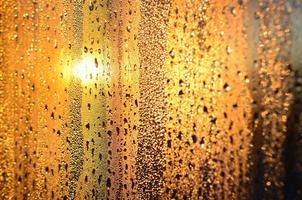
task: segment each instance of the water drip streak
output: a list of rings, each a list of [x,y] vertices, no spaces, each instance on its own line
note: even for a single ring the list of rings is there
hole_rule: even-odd
[[[84,152],[83,141],[82,124],[81,115],[82,93],[81,81],[75,77],[72,77],[69,87],[70,113],[70,125],[69,142],[71,157],[71,164],[70,162],[71,174],[69,180],[69,199],[74,199],[76,194],[77,184],[79,180],[81,173],[83,169],[83,158]],[[83,32],[82,34],[83,26],[83,12],[82,14],[83,2],[80,0],[73,2],[73,47],[73,61],[75,64],[81,55],[81,49],[83,41]]]

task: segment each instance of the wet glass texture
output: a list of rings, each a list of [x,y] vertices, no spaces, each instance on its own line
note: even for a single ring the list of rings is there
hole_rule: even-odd
[[[0,0],[0,199],[78,199],[222,199],[269,199],[302,199],[302,0],[88,0]]]

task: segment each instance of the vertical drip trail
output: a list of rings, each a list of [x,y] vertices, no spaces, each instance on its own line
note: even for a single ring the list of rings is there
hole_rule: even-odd
[[[83,167],[83,163],[84,161],[83,156],[84,152],[82,126],[81,113],[82,95],[82,91],[81,80],[75,77],[72,77],[69,87],[69,97],[70,103],[69,108],[70,116],[70,130],[67,143],[69,144],[71,157],[70,166],[69,189],[69,198],[74,199],[76,194],[78,183]],[[73,28],[72,43],[73,47],[72,58],[72,62],[75,66],[81,57],[82,42],[83,34],[83,11],[82,13],[83,4],[82,0],[78,0],[73,2],[73,12],[72,14],[73,18],[72,22]]]
[[[250,77],[249,86],[249,90],[252,96],[252,116],[250,126],[251,132],[252,130],[251,150],[250,154],[248,158],[250,162],[251,169],[249,173],[251,179],[250,184],[248,187],[248,191],[250,198],[255,199],[263,199],[264,191],[264,167],[263,165],[264,153],[261,149],[264,141],[262,126],[263,119],[260,113],[261,109],[261,101],[263,94],[263,92],[259,86],[260,78],[258,75],[258,66],[257,62],[259,58],[257,51],[255,51],[259,42],[259,38],[260,34],[259,29],[259,6],[257,1],[249,1],[247,4],[246,22],[247,38],[248,42],[247,67],[248,76]]]
[[[111,54],[110,65],[112,73],[110,97],[110,127],[109,129],[111,133],[110,140],[109,149],[110,161],[109,170],[110,174],[107,180],[107,189],[109,198],[121,198],[122,188],[122,154],[122,136],[121,131],[122,115],[122,111],[121,107],[122,103],[121,98],[122,94],[121,81],[121,71],[122,67],[121,65],[122,61],[121,59],[122,37],[122,28],[121,30],[122,22],[121,13],[123,8],[122,6],[122,2],[118,0],[108,1],[109,17],[109,35],[111,47]]]
[[[71,156],[70,166],[69,189],[69,198],[74,199],[77,189],[78,183],[83,167],[83,137],[82,133],[81,112],[81,99],[82,91],[78,89],[81,87],[79,79],[72,79],[69,88],[69,97],[71,101],[70,110],[70,131],[67,143],[69,144],[70,149],[69,149]]]
[[[138,40],[138,44],[140,59],[140,74],[139,81],[140,91],[139,114],[140,118],[139,125],[137,158],[136,163],[136,169],[138,197],[140,199],[157,199],[162,195],[164,160],[165,108],[164,85],[164,77],[163,66],[165,61],[166,39],[166,33],[167,19],[170,5],[170,1],[166,0],[162,1],[156,0],[143,0],[140,5],[141,19],[139,26]]]

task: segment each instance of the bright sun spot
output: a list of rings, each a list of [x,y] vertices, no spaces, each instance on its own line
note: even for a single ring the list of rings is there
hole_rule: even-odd
[[[96,64],[94,60],[90,58],[84,58],[75,66],[74,70],[74,74],[75,76],[83,81],[87,81],[95,79],[98,76],[99,70],[100,69],[96,68]]]

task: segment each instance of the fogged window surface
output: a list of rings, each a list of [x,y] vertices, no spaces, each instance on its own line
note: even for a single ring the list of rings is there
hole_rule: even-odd
[[[0,182],[0,199],[188,199],[270,199],[302,199],[302,9],[302,0],[227,0],[221,1],[193,0],[4,0],[0,2]]]

